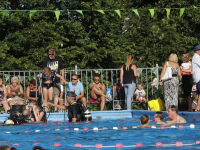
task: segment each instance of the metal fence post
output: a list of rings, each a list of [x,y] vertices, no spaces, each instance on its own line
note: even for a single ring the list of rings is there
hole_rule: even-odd
[[[159,98],[159,75],[158,64],[156,64],[156,71],[157,85],[156,89],[157,87],[157,98]]]
[[[77,76],[77,65],[75,65],[75,73]]]

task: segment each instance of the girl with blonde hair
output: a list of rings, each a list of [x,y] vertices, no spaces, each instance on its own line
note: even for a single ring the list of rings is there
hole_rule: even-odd
[[[133,58],[131,54],[127,55],[127,60],[125,64],[121,67],[120,72],[120,76],[121,86],[124,87],[125,93],[125,102],[127,106],[127,110],[131,110],[131,99],[135,90],[136,86],[136,79],[138,75],[137,74],[137,69],[136,65],[132,64],[133,62]]]

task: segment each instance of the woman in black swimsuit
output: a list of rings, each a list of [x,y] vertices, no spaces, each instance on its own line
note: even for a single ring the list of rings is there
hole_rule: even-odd
[[[31,81],[30,79],[30,84],[31,85],[27,86],[26,91],[26,98],[29,102],[30,103],[33,101],[38,101],[41,94],[41,91],[40,86],[37,86],[37,93],[36,90],[36,81],[37,80],[33,79]],[[37,94],[37,100],[36,97],[36,92]],[[27,104],[27,110],[28,108],[29,104],[28,106]]]

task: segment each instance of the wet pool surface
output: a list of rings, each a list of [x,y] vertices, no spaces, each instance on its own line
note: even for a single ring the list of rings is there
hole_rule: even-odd
[[[137,127],[140,123],[139,121],[140,115],[137,115],[132,118],[108,119],[102,119],[101,117],[97,117],[91,122],[70,123],[61,121],[59,122],[51,121],[46,124],[41,123],[10,126],[0,126],[0,145],[8,145],[16,148],[20,150],[26,150],[30,149],[34,146],[40,146],[46,149],[51,149],[49,150],[58,149],[69,149],[73,150],[78,149],[85,149],[89,150],[96,149],[94,145],[101,147],[102,144],[102,149],[117,149],[115,144],[120,143],[122,147],[121,149],[135,149],[139,147],[135,147],[137,143],[142,143],[142,149],[200,149],[200,145],[195,143],[196,141],[200,141],[200,126],[199,122],[195,122],[193,119],[190,123],[184,124],[182,130],[179,125],[166,127],[162,130],[158,124],[156,128],[152,128],[148,127],[142,128]],[[151,121],[150,124],[156,124],[152,120],[154,115],[150,114],[149,115]],[[160,142],[162,143],[162,147],[156,147],[155,143]],[[176,142],[184,144],[180,147],[176,147]],[[192,124],[194,124],[194,129],[189,126]],[[75,144],[80,147],[75,147]]]

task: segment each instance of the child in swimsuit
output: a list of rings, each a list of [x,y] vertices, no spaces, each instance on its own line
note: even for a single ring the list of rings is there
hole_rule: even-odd
[[[65,80],[62,76],[56,73],[57,72],[52,73],[50,68],[49,67],[45,67],[42,73],[41,73],[36,76],[42,78],[43,82],[42,89],[43,89],[44,101],[45,107],[46,105],[45,110],[47,113],[48,109],[47,102],[52,102],[53,96],[52,97],[53,93],[53,86],[56,86],[55,81],[54,83],[55,77],[55,76],[60,78],[61,79],[66,83],[64,84],[68,84],[67,80],[66,82]]]

